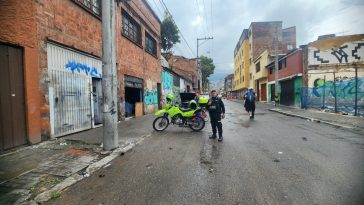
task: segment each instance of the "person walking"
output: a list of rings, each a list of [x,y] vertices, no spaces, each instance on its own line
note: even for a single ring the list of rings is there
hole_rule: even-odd
[[[245,99],[244,106],[246,110],[249,114],[250,115],[250,119],[254,119],[255,109],[255,100],[256,94],[254,92],[252,87],[250,87],[248,91],[244,96],[244,101]]]
[[[225,116],[225,109],[223,101],[219,98],[218,99],[216,90],[212,90],[211,93],[211,97],[208,102],[207,107],[209,112],[213,135],[208,138],[212,139],[216,139],[217,137],[217,130],[219,135],[218,141],[220,142],[223,141],[223,137],[222,132],[223,134],[221,119],[223,119]]]

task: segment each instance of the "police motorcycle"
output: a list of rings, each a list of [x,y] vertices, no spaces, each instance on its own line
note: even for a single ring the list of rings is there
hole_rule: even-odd
[[[154,114],[157,116],[153,123],[153,129],[159,132],[164,131],[170,124],[177,125],[183,127],[188,127],[194,131],[201,131],[205,126],[205,121],[203,117],[204,115],[201,113],[205,113],[197,104],[195,100],[191,100],[188,102],[188,106],[180,106],[176,103],[174,103],[174,95],[169,93],[166,97],[166,104],[164,109],[159,110]],[[199,105],[205,106],[209,100],[203,97],[199,99]]]

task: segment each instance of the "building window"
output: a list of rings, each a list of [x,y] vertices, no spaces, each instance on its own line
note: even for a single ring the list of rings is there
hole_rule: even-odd
[[[99,17],[101,17],[101,0],[72,0],[76,3],[81,6],[88,11],[93,14]]]
[[[281,32],[283,33],[283,37],[286,38],[290,37],[289,36],[289,32]]]
[[[122,19],[123,17],[122,24],[122,34],[130,40],[137,44],[141,45],[141,28],[139,24],[128,14],[124,11],[122,11]]]
[[[273,74],[273,72],[274,68],[272,67],[270,67],[269,70],[269,74]]]
[[[279,61],[279,70],[281,70],[281,69],[286,67],[286,59],[282,59],[284,60]]]
[[[256,65],[256,73],[260,72],[260,60]]]
[[[157,56],[157,44],[155,39],[150,35],[146,32],[145,33],[145,49],[146,51],[154,56]]]

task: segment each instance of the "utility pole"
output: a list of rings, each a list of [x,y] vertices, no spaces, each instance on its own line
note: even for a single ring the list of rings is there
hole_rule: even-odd
[[[117,115],[117,85],[116,68],[115,29],[115,4],[114,0],[102,0],[102,35],[103,55],[102,57],[103,65],[102,69],[103,73],[102,85],[103,95],[103,149],[106,150],[110,150],[114,149],[118,147],[118,138]]]
[[[199,41],[203,41],[202,40],[205,42],[209,40],[211,40],[214,38],[212,37],[205,37],[203,38],[197,38],[197,57],[196,55],[197,61],[197,72],[198,72],[200,67],[199,64]],[[204,76],[200,76],[203,78],[202,81],[203,86],[205,86],[205,82],[206,84],[205,80],[207,79],[204,79]]]
[[[277,27],[276,30],[274,39],[275,61],[275,91],[274,89],[275,93],[274,92],[275,97],[274,99],[275,101],[275,107],[278,103],[278,59],[279,61],[278,54],[278,45],[279,39],[278,41],[278,36]]]

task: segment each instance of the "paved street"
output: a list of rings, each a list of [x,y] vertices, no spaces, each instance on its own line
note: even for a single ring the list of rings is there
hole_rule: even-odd
[[[211,133],[209,123],[203,131],[198,133],[192,132],[187,128],[170,127],[164,132],[160,133],[152,132],[152,136],[146,139],[131,151],[112,161],[111,166],[102,169],[63,192],[59,198],[49,202],[49,204],[364,204],[364,140],[363,136],[338,128],[283,115],[268,111],[266,105],[258,105],[255,121],[250,121],[241,104],[229,101],[225,101],[227,112],[226,117],[223,121],[224,133],[224,142],[220,143],[215,140],[207,139]]]

